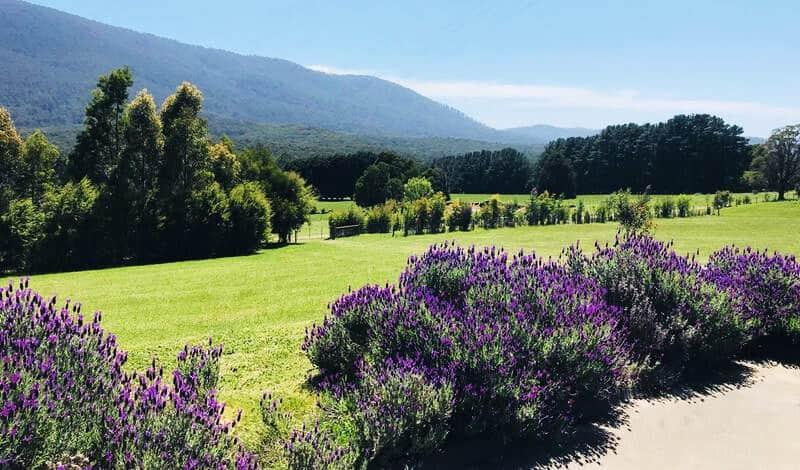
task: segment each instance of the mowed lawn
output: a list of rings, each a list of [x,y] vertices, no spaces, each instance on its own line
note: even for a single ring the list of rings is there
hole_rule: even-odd
[[[175,356],[185,343],[205,342],[209,336],[225,345],[221,366],[221,396],[231,413],[240,406],[245,412],[239,432],[246,442],[255,443],[261,429],[257,405],[263,390],[270,390],[286,398],[287,407],[301,416],[314,410],[314,396],[302,386],[311,366],[300,350],[305,328],[322,319],[327,310],[327,304],[348,290],[369,283],[395,282],[409,255],[423,252],[430,244],[453,239],[464,245],[499,245],[512,252],[522,248],[550,256],[558,256],[563,247],[578,241],[589,250],[595,241],[612,240],[618,227],[615,223],[602,224],[525,227],[393,238],[389,235],[367,235],[336,240],[317,240],[263,251],[250,256],[35,276],[31,285],[43,294],[56,294],[83,302],[85,314],[102,309],[104,327],[117,336],[121,347],[129,351],[129,368],[143,368],[155,355],[168,366],[175,364]],[[724,209],[721,216],[656,220],[656,237],[674,241],[679,252],[698,252],[702,258],[727,243],[800,254],[800,204],[796,200],[782,203],[763,203]]]

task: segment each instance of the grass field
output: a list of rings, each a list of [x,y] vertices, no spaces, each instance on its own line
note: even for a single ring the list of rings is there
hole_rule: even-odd
[[[424,251],[429,244],[454,239],[465,245],[499,245],[511,250],[532,249],[543,255],[557,256],[562,248],[578,240],[588,248],[595,242],[613,239],[617,225],[603,224],[526,227],[394,238],[389,235],[366,235],[332,241],[318,240],[263,251],[250,256],[36,276],[31,285],[43,294],[54,294],[82,301],[86,311],[102,309],[104,327],[118,336],[121,347],[130,352],[129,367],[142,369],[153,355],[173,366],[175,355],[186,342],[204,342],[209,336],[226,345],[222,363],[221,397],[229,403],[228,411],[241,407],[246,411],[239,431],[246,442],[255,443],[260,431],[257,407],[261,392],[268,389],[287,399],[288,408],[302,415],[313,409],[314,397],[302,387],[310,365],[299,349],[306,327],[324,316],[327,304],[349,289],[369,283],[395,282],[408,255]],[[703,257],[723,245],[731,243],[800,254],[800,203],[793,201],[778,203],[762,203],[724,209],[722,215],[681,219],[657,219],[655,233],[658,238],[674,240],[679,252],[697,252]]]
[[[309,222],[302,227],[298,234],[298,241],[307,241],[317,239],[325,239],[329,237],[328,219],[331,211],[345,210],[355,203],[350,200],[340,201],[318,201],[317,209],[326,213],[311,214]],[[573,199],[566,199],[565,203],[569,206],[577,205],[578,200],[582,200],[587,208],[595,207],[607,199],[609,195],[580,195]],[[692,207],[696,210],[703,210],[713,202],[713,195],[705,194],[691,194]],[[735,197],[749,196],[753,202],[763,202],[767,200],[773,200],[777,199],[777,193],[770,192],[755,193],[734,193]],[[478,203],[488,200],[492,194],[451,194],[452,199],[459,199],[465,202]],[[516,201],[521,204],[527,203],[530,194],[504,194],[499,197],[504,202]],[[654,195],[653,202],[665,198],[676,198],[676,195]],[[790,192],[786,198],[794,198],[794,194]]]

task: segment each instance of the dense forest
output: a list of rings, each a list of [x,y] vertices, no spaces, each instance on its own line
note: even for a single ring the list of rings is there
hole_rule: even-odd
[[[362,152],[382,153],[390,152],[405,156],[411,156],[427,161],[444,156],[482,150],[500,150],[509,144],[466,139],[439,137],[403,137],[355,134],[297,125],[266,124],[235,120],[213,116],[207,116],[209,132],[212,138],[219,139],[227,136],[236,143],[237,148],[247,148],[261,145],[268,148],[279,163],[311,157],[321,157]],[[19,127],[19,132],[24,138],[40,129],[48,136],[48,140],[65,155],[71,152],[81,128],[78,124],[69,126],[27,127]],[[544,149],[547,140],[543,140],[541,144],[514,144],[516,148],[533,158],[539,155]]]
[[[274,233],[279,241],[287,242],[292,232],[306,222],[313,207],[312,191],[298,174],[282,170],[265,147],[255,147],[236,151],[232,140],[210,140],[206,120],[202,117],[203,95],[197,87],[185,81],[157,109],[154,98],[144,90],[129,102],[129,90],[134,80],[128,67],[101,76],[85,111],[85,123],[70,154],[62,155],[39,130],[22,141],[7,110],[0,107],[0,201],[0,270],[53,271],[95,266],[240,254],[255,251]]]
[[[608,126],[597,135],[559,139],[548,144],[540,157],[532,157],[512,148],[479,151],[437,158],[427,161],[399,156],[390,152],[366,152],[301,158],[283,163],[287,169],[298,172],[325,198],[347,198],[356,195],[357,182],[363,178],[361,187],[368,187],[375,196],[355,198],[368,206],[392,198],[409,177],[424,176],[434,184],[436,190],[445,193],[492,193],[521,194],[535,189],[571,197],[577,194],[605,194],[627,188],[639,193],[648,188],[655,193],[669,194],[710,193],[724,189],[787,190],[793,187],[788,176],[765,177],[768,169],[783,168],[787,165],[765,163],[770,142],[750,145],[738,126],[725,123],[721,118],[705,114],[675,116],[666,122],[654,124],[629,124]],[[406,162],[403,170],[392,170],[398,162]]]
[[[472,152],[461,155],[436,159],[432,162],[432,166],[444,174],[447,192],[456,193],[494,193],[517,194],[530,191],[531,166],[527,157],[513,148],[506,148],[498,151],[485,150],[478,152]]]
[[[569,195],[580,193],[607,193],[624,187],[642,192],[648,185],[656,193],[676,193],[712,192],[719,189],[734,189],[744,184],[741,177],[750,164],[751,151],[740,127],[725,123],[721,118],[705,114],[679,115],[663,123],[638,125],[630,124],[609,126],[596,136],[559,139],[547,145],[537,164],[533,184],[542,190]]]

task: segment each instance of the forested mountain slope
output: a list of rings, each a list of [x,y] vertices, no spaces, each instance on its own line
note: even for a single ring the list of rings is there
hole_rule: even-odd
[[[0,63],[3,69],[0,84],[0,104],[10,109],[19,127],[66,125],[80,123],[89,94],[98,76],[120,66],[130,65],[136,79],[135,88],[148,88],[160,101],[185,80],[193,82],[205,92],[207,115],[260,123],[296,124],[352,133],[409,137],[454,137],[495,141],[502,138],[502,133],[477,122],[460,112],[391,82],[368,76],[344,76],[324,74],[285,60],[244,55],[180,43],[175,41],[106,25],[52,9],[14,0],[0,0]]]

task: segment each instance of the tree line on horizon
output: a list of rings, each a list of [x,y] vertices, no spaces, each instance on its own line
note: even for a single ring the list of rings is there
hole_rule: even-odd
[[[340,199],[351,198],[363,208],[402,198],[402,186],[411,177],[422,176],[430,180],[436,190],[444,193],[507,194],[523,194],[535,189],[571,198],[578,194],[608,194],[623,189],[642,192],[647,188],[657,194],[713,193],[722,190],[777,190],[780,199],[800,181],[800,162],[797,126],[788,126],[777,131],[765,142],[751,145],[743,135],[741,127],[729,124],[719,117],[706,114],[676,115],[663,123],[611,125],[595,136],[563,138],[550,142],[538,158],[533,159],[513,148],[480,151],[438,158],[426,162],[388,152],[362,152],[296,159],[286,163],[285,168],[298,172],[312,184],[323,198]]]
[[[100,77],[86,110],[85,122],[71,153],[63,157],[39,130],[23,141],[17,132],[9,112],[0,107],[0,205],[0,270],[51,271],[110,265],[242,254],[256,250],[275,233],[279,242],[288,242],[291,233],[307,221],[314,203],[312,190],[298,174],[280,169],[268,149],[259,146],[238,151],[230,139],[210,140],[206,120],[202,117],[203,95],[197,87],[185,81],[158,109],[152,96],[145,89],[129,102],[129,90],[134,80],[128,68],[120,68]]]
[[[729,124],[719,117],[706,114],[676,115],[663,123],[641,125],[629,124],[608,126],[596,136],[559,139],[548,144],[534,168],[532,185],[540,189],[571,197],[577,194],[605,194],[625,187],[639,193],[649,187],[653,193],[667,194],[710,193],[720,190],[773,190],[779,192],[779,200],[800,181],[800,166],[798,126],[788,126],[777,131],[763,144],[750,145],[742,133],[742,127]]]

